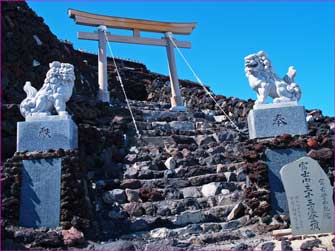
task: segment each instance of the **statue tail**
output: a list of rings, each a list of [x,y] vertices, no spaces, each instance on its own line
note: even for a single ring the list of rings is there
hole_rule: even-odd
[[[36,96],[37,90],[33,87],[29,81],[27,81],[24,86],[23,89],[27,95],[27,97],[21,102],[20,107],[20,111],[23,117],[26,117],[29,113],[30,115],[31,107],[32,109],[35,105],[34,98]]]
[[[23,89],[26,93],[27,94],[27,98],[31,98],[35,97],[35,96],[37,92],[37,91],[32,85],[31,87],[31,82],[27,81],[24,86]]]

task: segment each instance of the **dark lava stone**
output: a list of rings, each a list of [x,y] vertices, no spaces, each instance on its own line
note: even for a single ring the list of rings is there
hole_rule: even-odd
[[[281,249],[284,250],[293,250],[291,246],[291,242],[287,240],[282,240],[281,243]]]
[[[233,250],[248,250],[249,248],[249,246],[247,244],[243,243],[239,243],[239,244],[235,246],[232,248],[230,249]]]
[[[275,244],[274,242],[266,242],[268,243],[264,243],[261,247],[262,250],[274,250]]]
[[[313,240],[309,240],[303,243],[302,244],[300,248],[302,250],[313,250],[314,247],[318,247],[321,243],[321,240],[317,239]]]

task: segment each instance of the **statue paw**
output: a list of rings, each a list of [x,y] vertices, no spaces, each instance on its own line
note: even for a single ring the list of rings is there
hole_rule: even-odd
[[[68,112],[66,111],[59,111],[58,114],[60,116],[64,116],[68,115]]]

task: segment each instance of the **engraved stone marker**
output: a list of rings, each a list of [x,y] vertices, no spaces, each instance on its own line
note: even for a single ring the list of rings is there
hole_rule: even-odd
[[[20,201],[20,212],[19,221],[21,226],[28,227],[49,227],[53,228],[59,226],[60,216],[60,195],[61,173],[61,158],[51,158],[49,159],[23,160],[22,179],[22,183]]]
[[[305,151],[301,149],[266,149],[265,154],[267,159],[268,171],[268,177],[270,186],[271,194],[271,206],[273,214],[288,214],[289,212],[287,200],[284,188],[281,180],[280,171],[283,166],[306,155]]]
[[[334,232],[334,206],[332,198],[333,194],[329,179],[316,160],[309,157],[304,157],[284,166],[280,171],[288,200],[291,223],[292,233],[296,235],[305,234],[330,233]]]
[[[48,115],[34,118],[34,116],[31,116],[28,121],[22,122],[18,122],[17,127],[18,132],[17,137],[17,151],[22,152],[27,150],[30,151],[40,151],[52,149],[74,149],[78,147],[77,127],[69,115],[47,116]]]
[[[248,115],[248,123],[249,135],[250,139],[259,138],[263,138],[272,137],[284,134],[301,135],[307,134],[308,132],[306,120],[306,115],[304,107],[295,105],[292,103],[281,103],[279,104],[275,104],[255,105],[253,110],[250,111]]]

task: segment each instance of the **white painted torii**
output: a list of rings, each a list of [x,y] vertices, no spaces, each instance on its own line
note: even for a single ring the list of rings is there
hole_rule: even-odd
[[[72,9],[68,9],[68,13],[69,17],[74,19],[75,23],[78,24],[98,27],[97,32],[78,32],[78,38],[81,39],[98,41],[99,50],[98,51],[98,74],[99,90],[98,99],[104,102],[108,102],[110,101],[108,89],[107,76],[107,61],[106,44],[107,42],[105,34],[107,28],[113,28],[131,30],[133,31],[133,36],[112,35],[111,33],[107,33],[107,37],[108,41],[136,44],[161,46],[165,46],[167,50],[171,88],[171,111],[186,111],[186,108],[183,103],[183,99],[181,95],[174,53],[174,46],[171,40],[173,34],[189,35],[195,27],[197,23],[181,23],[161,22],[138,19],[123,18],[117,17],[107,16],[89,13]],[[152,38],[145,38],[140,36],[141,31],[162,33],[166,36],[160,39]],[[184,48],[191,48],[191,42],[181,41],[173,39],[177,47]]]

